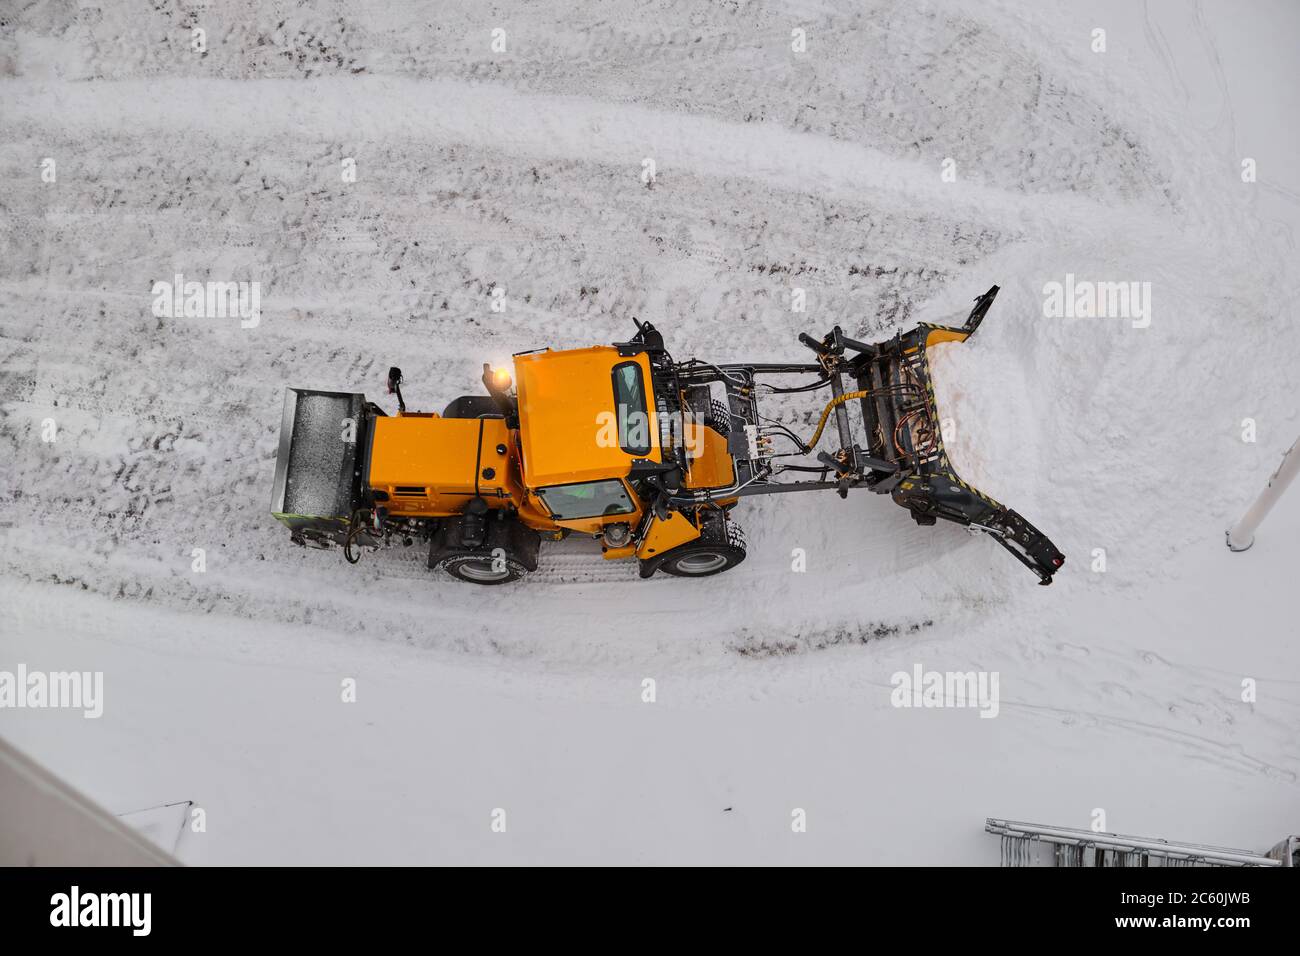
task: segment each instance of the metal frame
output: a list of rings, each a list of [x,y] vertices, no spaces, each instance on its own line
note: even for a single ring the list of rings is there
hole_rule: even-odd
[[[1246,850],[1128,836],[1120,834],[987,818],[985,832],[1002,837],[1002,866],[1031,865],[1032,844],[1039,843],[1055,846],[1054,865],[1066,867],[1101,866],[1153,866],[1174,866],[1273,867],[1287,865],[1280,859]],[[1089,864],[1086,851],[1090,849],[1097,851]]]
[[[1028,521],[960,478],[944,449],[926,351],[931,337],[938,332],[943,341],[965,341],[978,329],[1000,289],[995,285],[979,297],[962,327],[921,324],[882,343],[865,343],[846,336],[838,325],[819,341],[803,333],[798,340],[817,355],[817,363],[760,363],[715,365],[699,362],[674,363],[663,348],[662,337],[652,326],[640,324],[636,340],[618,346],[624,355],[639,348],[650,355],[656,393],[683,397],[674,409],[684,415],[687,389],[722,384],[733,419],[761,429],[756,392],[760,375],[817,375],[807,386],[828,385],[832,399],[823,415],[827,427],[833,415],[839,449],[819,452],[797,439],[803,455],[753,455],[743,434],[733,427],[728,437],[736,477],[732,485],[723,488],[674,491],[667,504],[685,511],[718,501],[768,494],[834,490],[843,498],[850,489],[863,488],[891,496],[895,503],[909,510],[918,524],[931,525],[941,518],[990,536],[1047,585],[1066,559],[1051,541]],[[846,396],[856,394],[868,448],[856,444]],[[779,480],[786,471],[820,472],[820,480]],[[789,464],[775,459],[803,457],[808,464]]]

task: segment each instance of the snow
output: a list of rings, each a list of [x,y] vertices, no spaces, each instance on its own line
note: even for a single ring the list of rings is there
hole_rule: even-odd
[[[193,799],[208,829],[183,834],[176,852],[189,863],[996,863],[987,815],[1084,828],[1101,807],[1109,830],[1263,850],[1297,827],[1298,633],[1285,604],[1300,556],[1300,492],[1290,491],[1244,554],[1229,554],[1222,538],[1300,431],[1295,230],[1300,224],[1295,5],[1067,3],[820,4],[607,3],[600,15],[557,1],[487,12],[466,1],[426,13],[357,1],[313,13],[247,1],[206,10],[24,11],[0,35],[0,455],[0,668],[103,670],[106,704],[98,721],[61,711],[0,711],[0,733],[116,813]],[[368,556],[350,568],[337,553],[301,552],[267,513],[285,386],[382,394],[387,367],[402,366],[408,406],[436,410],[516,351],[624,340],[634,315],[655,322],[679,359],[797,359],[799,331],[884,337],[919,320],[953,322],[993,283],[1003,288],[976,337],[932,353],[940,406],[954,421],[950,450],[962,476],[1039,525],[1068,557],[1049,589],[989,542],[952,527],[920,528],[884,498],[801,495],[747,502],[739,516],[751,548],[741,568],[709,581],[644,580],[580,541],[543,549],[541,572],[518,586],[478,590],[429,574],[417,549]],[[198,281],[261,281],[262,322],[153,317],[151,286],[179,272]],[[891,707],[891,674],[923,668],[1000,673],[1000,714]],[[1043,286],[1066,277],[1152,283],[1153,320],[1044,318]],[[821,409],[792,399],[773,406],[805,433]],[[207,28],[208,55],[189,52],[189,28]],[[790,312],[790,287],[808,289],[808,313]],[[511,53],[491,55],[494,26],[507,29]],[[809,53],[789,51],[793,27],[808,29]],[[40,181],[42,158],[57,159],[58,184]],[[1245,156],[1258,161],[1259,182],[1241,182]],[[1088,48],[1096,26],[1107,28],[1107,53]],[[507,311],[490,310],[492,287],[507,289]],[[793,809],[807,810],[807,833],[791,832]]]

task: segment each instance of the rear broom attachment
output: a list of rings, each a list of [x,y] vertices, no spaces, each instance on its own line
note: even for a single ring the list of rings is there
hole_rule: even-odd
[[[830,376],[833,398],[824,411],[817,431],[807,446],[814,447],[830,414],[835,413],[842,447],[835,455],[821,453],[817,459],[838,473],[841,493],[862,483],[880,493],[889,493],[897,504],[908,509],[918,524],[933,525],[941,518],[989,535],[1039,577],[1041,584],[1048,585],[1065,559],[1049,539],[1022,517],[967,483],[957,474],[945,450],[926,349],[944,342],[964,342],[977,330],[1000,289],[995,285],[979,298],[963,326],[957,328],[924,323],[885,342],[871,345],[846,338],[838,326],[820,342],[801,334],[800,341],[817,352],[824,370]],[[868,445],[865,450],[855,446],[845,405],[855,400],[860,404]],[[857,382],[858,390],[844,392],[843,376]]]

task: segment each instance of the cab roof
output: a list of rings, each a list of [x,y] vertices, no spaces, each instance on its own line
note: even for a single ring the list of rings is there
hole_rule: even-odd
[[[546,351],[516,356],[515,365],[525,485],[531,488],[627,476],[634,459],[660,460],[658,429],[648,358],[643,354],[623,357],[615,347],[600,346],[570,350]],[[639,371],[647,407],[649,453],[626,452],[619,443],[614,382],[615,369],[631,362]]]

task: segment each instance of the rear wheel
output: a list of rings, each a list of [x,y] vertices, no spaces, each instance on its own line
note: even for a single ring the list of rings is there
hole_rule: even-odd
[[[482,585],[494,585],[507,583],[517,580],[527,573],[527,569],[514,556],[502,549],[497,549],[496,553],[488,552],[478,552],[457,554],[448,557],[438,564],[439,568],[461,581]]]
[[[467,506],[465,513],[439,522],[430,539],[428,566],[432,569],[441,569],[458,580],[478,585],[497,585],[515,581],[536,569],[540,539],[538,532],[523,525],[513,516],[501,511],[490,512],[483,499],[476,499]]]
[[[718,574],[733,568],[744,560],[746,551],[743,535],[735,523],[718,516],[706,519],[699,538],[671,550],[660,558],[657,569],[674,576],[687,577],[703,577]]]

